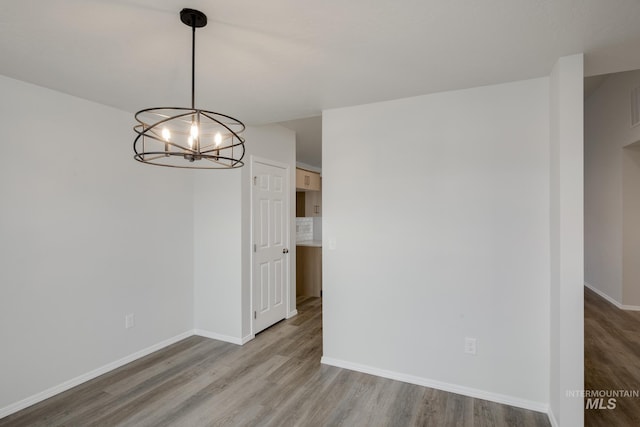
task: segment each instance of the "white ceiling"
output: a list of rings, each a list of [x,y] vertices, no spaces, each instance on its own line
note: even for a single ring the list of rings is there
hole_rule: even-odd
[[[296,132],[296,160],[300,163],[318,168],[322,166],[321,152],[322,142],[322,116],[313,117],[280,122],[280,124]]]
[[[181,23],[177,13],[184,7],[198,8],[209,16],[209,25],[197,31],[197,106],[235,116],[251,125],[316,116],[324,109],[537,77],[548,75],[557,57],[585,51],[588,76],[640,68],[640,1],[634,0],[343,0],[304,1],[300,0],[189,0],[24,0],[0,2],[0,74],[23,80],[132,112],[153,106],[188,106],[190,101],[190,29]]]

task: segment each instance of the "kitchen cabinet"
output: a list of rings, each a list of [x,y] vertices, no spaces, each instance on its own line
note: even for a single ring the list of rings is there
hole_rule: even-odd
[[[296,194],[296,217],[305,217],[306,203],[306,193],[301,191],[297,191]]]
[[[315,246],[302,246],[298,245],[296,248],[296,296],[309,296],[320,297],[322,290],[322,248]]]
[[[296,168],[296,189],[304,191],[321,191],[321,179],[319,173],[313,172],[298,168]]]
[[[322,217],[322,208],[321,210],[322,202],[322,195],[321,191],[308,191],[304,193],[305,197],[305,211],[304,216],[309,217]]]
[[[322,217],[322,193],[319,191],[298,191],[296,194],[296,217]]]

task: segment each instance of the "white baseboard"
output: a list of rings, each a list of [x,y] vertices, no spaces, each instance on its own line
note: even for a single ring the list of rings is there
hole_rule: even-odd
[[[47,399],[106,373],[152,353],[191,336],[196,335],[240,345],[252,340],[255,336],[251,335],[241,338],[232,337],[207,331],[195,329],[197,330],[190,330],[151,346],[108,364],[36,394],[0,409],[0,419]]]
[[[586,282],[584,282],[584,286],[586,287],[604,299],[618,308],[622,309],[622,304],[616,300],[612,297],[606,294],[592,285]]]
[[[152,353],[186,338],[194,335],[193,330],[190,330],[139,351],[74,378],[17,402],[0,409],[0,419],[63,392],[106,373]]]
[[[286,316],[286,319],[289,319],[297,315],[298,313],[296,308],[295,310],[288,312]]]
[[[248,342],[255,338],[255,335],[253,334],[251,334],[246,336],[241,339],[241,345],[243,345]]]
[[[595,287],[585,281],[584,286],[586,287],[621,310],[636,311],[640,311],[640,306],[624,305]]]
[[[549,405],[541,402],[532,401],[515,397],[462,386],[396,372],[386,370],[323,356],[320,363],[329,365],[399,381],[463,395],[486,400],[539,412],[548,413]]]
[[[250,339],[244,338],[235,337],[200,329],[195,329],[193,334],[200,336],[217,340],[239,345],[242,345]]]

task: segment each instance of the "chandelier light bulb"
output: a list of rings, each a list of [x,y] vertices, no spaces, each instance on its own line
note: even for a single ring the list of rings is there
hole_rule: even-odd
[[[197,124],[193,123],[191,126],[190,132],[191,136],[194,140],[198,138],[199,130]]]
[[[165,141],[169,141],[171,137],[171,134],[168,128],[164,127],[162,130],[162,136]]]
[[[216,147],[219,147],[222,141],[222,135],[219,133],[221,132],[217,132],[214,137],[214,142]]]

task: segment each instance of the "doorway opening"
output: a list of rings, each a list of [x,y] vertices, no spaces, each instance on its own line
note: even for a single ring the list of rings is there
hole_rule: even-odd
[[[586,78],[584,88],[584,240],[585,281],[584,318],[584,376],[585,390],[607,390],[635,392],[640,388],[640,375],[637,375],[640,359],[636,337],[640,321],[640,266],[637,261],[640,251],[640,131],[640,69]],[[585,399],[585,425],[630,425],[640,418],[640,407],[636,404],[637,397],[622,396]]]

